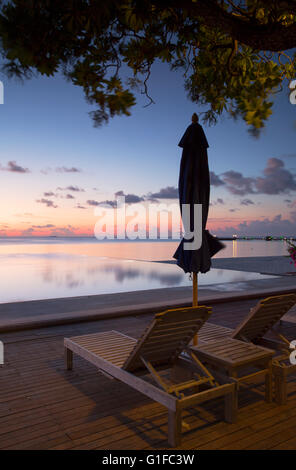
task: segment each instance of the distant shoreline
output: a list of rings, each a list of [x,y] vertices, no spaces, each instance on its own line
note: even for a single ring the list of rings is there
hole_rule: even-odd
[[[78,236],[70,236],[66,237],[60,236],[32,236],[28,237],[24,236],[15,236],[11,237],[0,237],[0,243],[5,241],[9,242],[16,241],[63,241],[87,241],[101,243],[118,243],[116,242],[125,243],[154,242],[171,242],[176,243],[182,239],[163,238],[151,239],[147,237],[146,239],[137,239],[133,240],[127,239],[107,239],[99,240],[94,237]],[[217,236],[218,239],[222,241],[288,241],[295,241],[296,237],[294,236],[277,237],[269,236],[256,236],[234,237],[221,237]]]

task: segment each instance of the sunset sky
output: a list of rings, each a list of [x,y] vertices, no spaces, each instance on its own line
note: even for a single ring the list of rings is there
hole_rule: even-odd
[[[116,193],[128,195],[128,201],[138,203],[150,198],[162,202],[175,202],[181,150],[177,145],[186,128],[190,123],[192,113],[202,111],[186,98],[181,73],[169,71],[167,65],[157,64],[153,68],[148,90],[156,104],[143,108],[147,101],[143,96],[137,95],[138,104],[133,108],[131,117],[117,117],[101,128],[94,128],[88,113],[93,109],[85,100],[82,90],[65,81],[62,77],[33,79],[23,84],[3,77],[5,102],[0,108],[1,142],[0,155],[1,187],[0,236],[63,235],[92,235],[97,218],[93,211],[101,201],[113,201]],[[295,149],[296,127],[296,107],[289,102],[288,87],[276,96],[273,115],[258,140],[250,136],[243,121],[234,122],[226,116],[214,127],[204,127],[209,143],[209,163],[212,174],[211,201],[208,228],[216,235],[296,235],[296,153]]]

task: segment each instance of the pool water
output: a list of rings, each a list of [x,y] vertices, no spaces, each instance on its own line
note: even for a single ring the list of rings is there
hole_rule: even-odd
[[[1,281],[0,298],[1,303],[8,302],[91,295],[173,287],[191,286],[192,282],[189,275],[185,275],[181,269],[174,264],[165,263],[91,256],[80,254],[47,253],[13,253],[0,255],[0,277]],[[230,282],[233,290],[240,290],[244,288],[244,281],[270,278],[270,276],[253,273],[217,269],[213,269],[205,274],[199,274],[199,289],[210,285],[212,289],[223,290],[229,290]]]

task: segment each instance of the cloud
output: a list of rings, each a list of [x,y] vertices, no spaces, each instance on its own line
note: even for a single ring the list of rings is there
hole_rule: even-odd
[[[96,206],[117,207],[117,198],[121,197],[125,197],[125,204],[136,204],[141,202],[148,201],[157,203],[160,201],[157,199],[174,199],[178,198],[178,189],[169,185],[168,187],[160,189],[160,191],[156,193],[148,193],[147,195],[141,196],[131,193],[126,194],[122,189],[114,193],[114,200],[105,200],[101,201],[93,200],[87,200],[86,203],[91,206]],[[57,189],[62,189],[61,187]]]
[[[227,184],[227,189],[233,194],[242,196],[250,193],[254,193],[253,185],[254,183],[254,178],[244,177],[241,173],[231,170],[226,172],[222,174],[223,180]]]
[[[292,201],[293,200],[286,200],[284,201],[288,203],[288,207],[291,208],[295,208],[296,206],[296,200]]]
[[[81,205],[82,204],[77,203],[77,205],[75,207],[78,209],[85,209],[87,208]]]
[[[244,199],[240,201],[240,204],[246,206],[250,205],[254,205],[254,202],[250,199]]]
[[[222,174],[222,178],[228,191],[236,195],[244,196],[248,194],[265,194],[274,195],[288,193],[296,190],[296,177],[292,173],[292,172],[285,168],[284,162],[278,158],[269,158],[266,167],[263,171],[263,176],[255,177],[244,177],[242,173],[231,170]]]
[[[240,210],[237,208],[233,208],[228,210],[230,211],[228,212],[236,212]]]
[[[45,175],[47,175],[50,171],[51,173],[52,169],[48,167],[47,168],[41,169],[40,172]]]
[[[159,200],[155,198],[154,198],[151,196],[147,196],[146,195],[145,200],[150,202],[153,203],[159,203]]]
[[[133,194],[129,194],[125,195],[125,202],[128,204],[132,204],[144,201],[144,198]]]
[[[88,205],[96,207],[96,206],[100,206],[108,208],[113,207],[113,208],[117,206],[117,201],[115,200],[107,200],[101,201],[91,200],[87,200],[86,202]]]
[[[152,200],[149,198],[156,199],[176,199],[179,197],[178,190],[176,187],[171,186],[167,186],[167,187],[160,189],[159,192],[153,193],[149,193],[146,197],[150,199],[148,200]]]
[[[91,206],[99,206],[100,204],[100,202],[93,200],[87,200],[86,203]]]
[[[267,164],[267,165],[263,172],[265,177],[260,177],[256,178],[255,185],[257,192],[272,195],[289,192],[291,190],[296,190],[296,183],[295,176],[288,170],[284,168],[284,162],[277,158],[269,158]]]
[[[67,194],[64,196],[57,194],[56,194],[52,191],[47,191],[49,192],[44,192],[44,197],[53,197],[60,198],[71,199],[75,199],[75,197],[71,194]],[[56,188],[59,189],[63,189],[61,188]]]
[[[76,167],[71,167],[61,166],[63,167],[50,168],[52,167],[47,167],[40,170],[41,173],[46,175],[52,172],[61,173],[78,173],[82,172],[82,170]]]
[[[32,228],[37,229],[35,228],[39,229],[52,228],[53,228],[56,226],[52,224],[47,224],[45,225],[33,225]]]
[[[136,195],[134,194],[124,194],[124,192],[122,190],[115,193],[115,197],[124,196],[125,198],[125,203],[130,204],[136,203],[144,201],[144,198]]]
[[[75,173],[82,172],[82,170],[75,167],[67,168],[69,167],[62,166],[64,167],[59,167],[55,168],[55,171],[58,173]]]
[[[77,186],[71,185],[64,188],[60,187],[58,187],[57,190],[62,191],[66,191],[81,192],[85,192],[85,190],[84,189]]]
[[[76,235],[75,231],[76,229],[70,225],[69,225],[65,227],[56,227],[55,230],[52,230],[51,235],[58,236],[71,236]]]
[[[210,202],[210,206],[223,205],[225,204],[223,199],[222,198],[218,198],[217,200],[212,202],[211,204]]]
[[[7,167],[4,167],[0,166],[1,171],[5,171],[19,173],[29,173],[30,171],[29,169],[21,166],[16,163],[16,161],[9,161],[7,165]]]
[[[99,201],[93,200],[87,200],[86,203],[90,206],[98,207],[97,206],[107,207],[107,208],[111,206],[112,208],[116,207],[117,203],[116,201],[110,200]]]
[[[59,206],[55,205],[53,201],[48,199],[42,198],[43,199],[36,200],[36,202],[46,205],[47,207],[56,208]]]
[[[115,198],[121,197],[125,197],[125,203],[128,204],[135,204],[141,202],[145,200],[144,197],[139,196],[135,194],[125,194],[124,191],[120,190],[121,191],[118,191],[114,194]],[[105,200],[101,201],[91,200],[87,200],[86,203],[91,206],[98,206],[107,207],[107,208],[111,206],[113,208],[117,206],[117,199],[113,199],[115,200]]]
[[[220,186],[225,185],[225,182],[217,175],[212,171],[210,171],[210,184],[213,186]]]

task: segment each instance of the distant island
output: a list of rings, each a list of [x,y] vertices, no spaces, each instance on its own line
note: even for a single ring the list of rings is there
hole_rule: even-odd
[[[231,237],[216,237],[223,241],[227,241],[244,240],[255,240],[274,241],[279,241],[284,240],[282,241],[289,240],[296,240],[296,237],[272,236],[268,235],[264,236],[242,236],[234,235]]]

